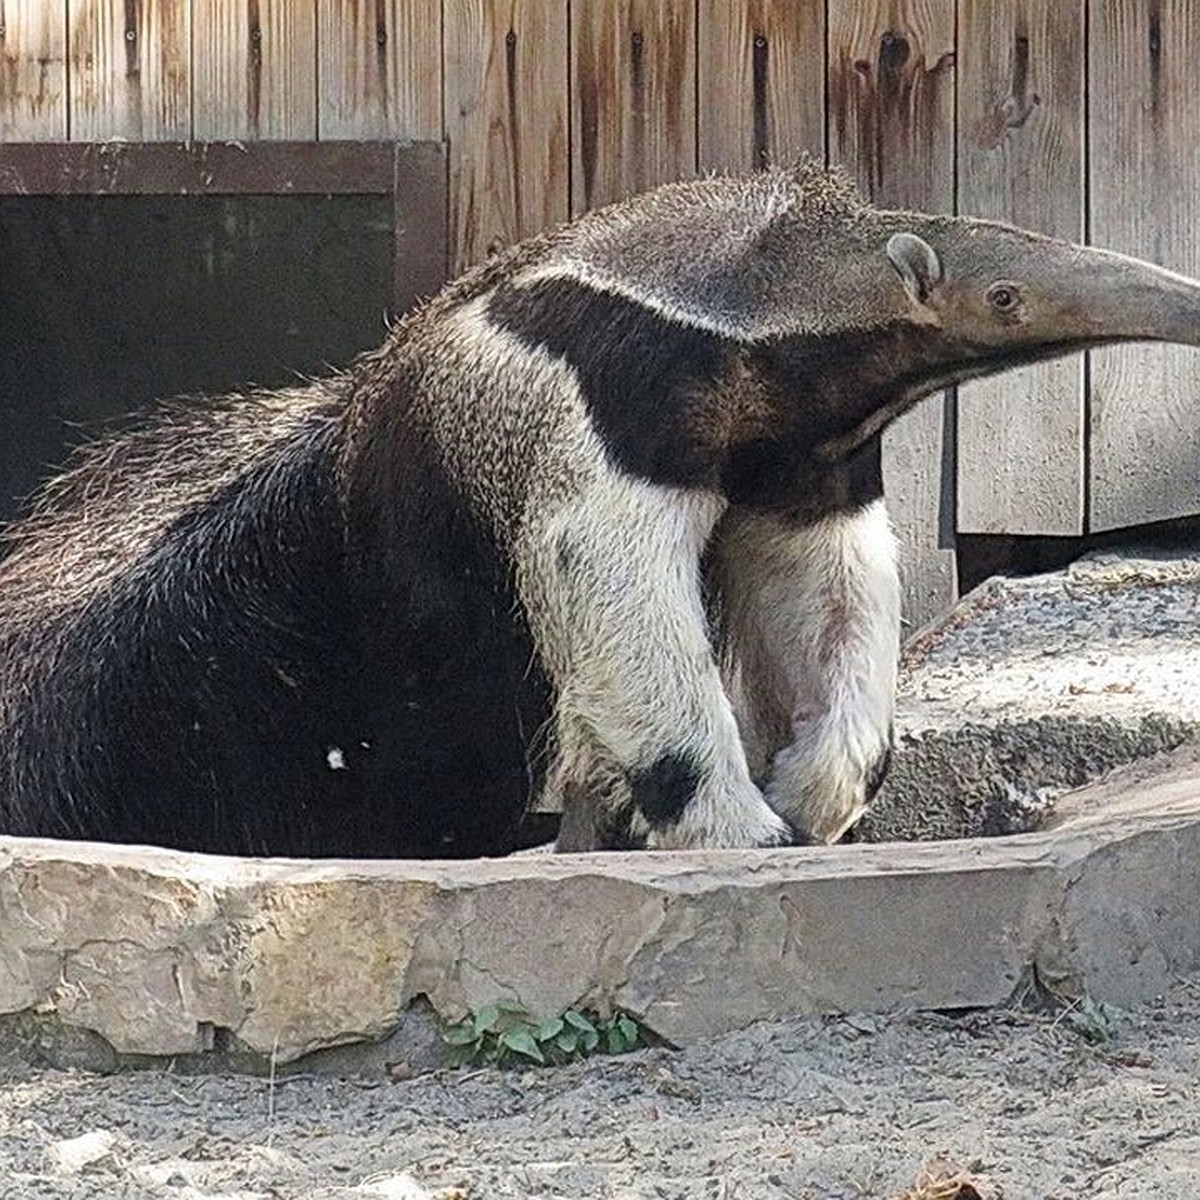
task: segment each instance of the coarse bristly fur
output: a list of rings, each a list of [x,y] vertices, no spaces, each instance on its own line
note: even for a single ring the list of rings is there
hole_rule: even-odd
[[[888,766],[899,614],[895,555],[881,498],[880,431],[924,395],[955,381],[1123,337],[1196,342],[1200,326],[1196,284],[1148,265],[980,221],[873,210],[843,178],[806,162],[794,168],[672,185],[602,210],[510,250],[451,284],[342,374],[309,386],[166,409],[136,432],[86,448],[9,533],[0,572],[0,832],[154,843],[220,852],[368,856],[501,854],[512,847],[527,800],[546,788],[566,805],[560,848],[747,846],[837,838],[867,805]]]

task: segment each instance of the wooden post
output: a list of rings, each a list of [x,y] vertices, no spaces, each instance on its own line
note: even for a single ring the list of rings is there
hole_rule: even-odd
[[[132,141],[187,140],[191,135],[192,111],[190,9],[189,0],[143,0],[133,5],[124,0],[68,0],[70,71],[70,136],[73,141],[94,141],[117,137]]]
[[[1091,240],[1097,244],[1150,259],[1193,276],[1200,273],[1200,93],[1195,79],[1200,47],[1200,0],[1106,0],[1090,5],[1089,125]],[[1181,347],[1129,346],[1092,354],[1090,421],[1090,528],[1095,531],[1200,513],[1200,353]]]
[[[566,220],[569,208],[567,0],[527,3],[522,0],[445,0],[445,120],[450,149],[451,253],[454,268],[461,270],[501,248]]]
[[[317,137],[316,18],[315,5],[287,0],[193,0],[193,80],[197,102],[193,118],[193,136],[198,140],[235,139],[309,140]]]
[[[951,212],[954,204],[954,0],[829,0],[829,135],[831,160],[845,164],[874,202],[889,207]],[[884,437],[885,479],[890,510],[900,538],[904,580],[903,607],[906,629],[910,631],[952,605],[957,596],[953,516],[952,424],[949,404],[944,397],[931,397],[895,424]]]
[[[700,170],[746,171],[774,164],[787,165],[804,152],[825,159],[825,10],[823,0],[698,0],[698,101],[697,124]]]
[[[318,135],[323,139],[440,139],[442,135],[441,65],[442,7],[440,0],[317,0]]]
[[[1003,221],[1074,241],[1084,240],[1084,35],[1082,6],[1029,0],[960,0],[958,72],[958,211]],[[1084,361],[1079,355],[961,387],[958,399],[958,531],[976,533],[1080,535],[1084,528]]]
[[[573,105],[571,209],[574,215],[660,183],[692,176],[696,169],[696,73],[695,4],[690,0],[589,0],[572,6],[571,52]]]
[[[0,142],[66,140],[68,133],[65,9],[63,5],[46,3],[42,0],[0,0]]]

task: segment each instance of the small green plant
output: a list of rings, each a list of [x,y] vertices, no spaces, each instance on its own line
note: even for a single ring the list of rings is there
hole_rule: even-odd
[[[622,1054],[645,1042],[643,1031],[633,1018],[621,1012],[605,1017],[572,1008],[545,1021],[534,1019],[520,1003],[500,1001],[483,1007],[459,1022],[444,1027],[443,1038],[451,1048],[450,1055],[453,1065],[478,1064],[502,1065],[522,1060],[543,1065],[560,1065],[597,1053]]]
[[[1086,1042],[1095,1045],[1102,1045],[1110,1042],[1117,1036],[1117,1028],[1121,1014],[1120,1010],[1108,1004],[1086,996],[1068,1007],[1062,1015],[1063,1023]]]

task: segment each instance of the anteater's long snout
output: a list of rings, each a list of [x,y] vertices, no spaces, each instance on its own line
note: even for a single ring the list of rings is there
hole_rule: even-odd
[[[1090,339],[1102,342],[1117,341],[1159,341],[1200,345],[1200,282],[1150,263],[1108,251],[1089,249],[1081,252],[1080,266],[1092,283],[1085,286],[1082,322]]]

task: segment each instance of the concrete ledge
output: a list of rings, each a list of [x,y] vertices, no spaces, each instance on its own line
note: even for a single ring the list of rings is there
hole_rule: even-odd
[[[551,1015],[571,1005],[624,1008],[671,1042],[685,1043],[767,1019],[822,1012],[989,1006],[1005,1001],[1031,969],[1054,989],[1123,1004],[1162,992],[1172,976],[1200,968],[1200,761],[1193,754],[1107,798],[1100,813],[1084,799],[1051,831],[992,840],[843,846],[768,852],[558,856],[460,862],[304,862],[227,859],[147,849],[0,838],[0,1015],[98,1036],[118,1055],[176,1056],[230,1048],[284,1063],[325,1047],[387,1037],[422,996],[438,1015],[453,1019],[500,997],[516,997],[534,1013]]]

